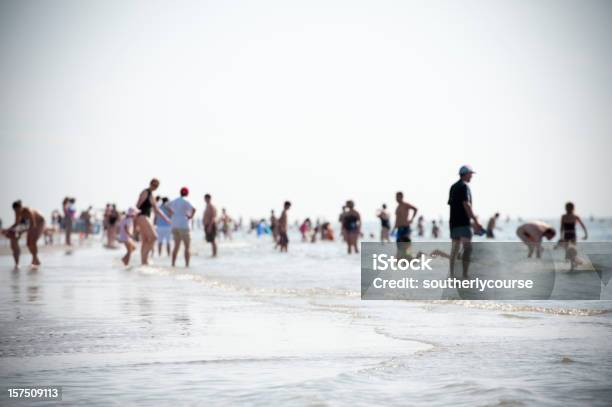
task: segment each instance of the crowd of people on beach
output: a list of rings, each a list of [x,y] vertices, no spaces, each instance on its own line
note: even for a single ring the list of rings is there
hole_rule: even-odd
[[[206,243],[210,243],[213,257],[218,255],[217,236],[219,230],[225,239],[232,239],[232,232],[242,229],[242,218],[235,222],[223,207],[219,215],[210,194],[204,194],[205,207],[201,222],[195,222],[196,209],[188,199],[189,191],[187,187],[180,188],[178,197],[173,200],[155,195],[161,182],[155,178],[139,194],[135,206],[120,212],[115,204],[108,203],[104,209],[102,226],[107,248],[117,248],[116,241],[125,247],[126,252],[122,259],[124,265],[129,265],[132,254],[140,242],[140,261],[142,265],[147,265],[157,246],[157,253],[160,257],[165,249],[175,267],[179,251],[183,245],[185,267],[190,265],[191,234],[194,224],[201,225]],[[53,235],[58,232],[64,233],[66,246],[72,246],[72,236],[77,223],[81,239],[88,239],[95,224],[91,206],[83,210],[77,220],[76,198],[67,197],[63,199],[61,211],[53,211],[49,228],[40,212],[18,200],[11,205],[15,213],[15,222],[9,227],[1,230],[3,235],[9,239],[15,265],[19,265],[20,255],[19,240],[21,235],[26,234],[26,245],[32,256],[32,267],[40,266],[37,243],[40,237],[44,235],[45,243],[53,243]],[[473,235],[494,239],[500,213],[496,213],[489,219],[486,228],[482,227],[472,207],[472,197],[469,184],[475,171],[469,166],[465,165],[458,170],[459,179],[450,187],[448,203],[450,210],[449,227],[451,243],[450,272],[453,276],[455,260],[461,259],[465,276],[469,266]],[[412,242],[412,228],[416,218],[416,233],[422,239],[425,235],[425,223],[423,215],[417,218],[418,208],[404,199],[404,194],[400,191],[395,194],[396,205],[393,227],[386,203],[377,211],[376,216],[380,222],[380,242],[389,242],[394,236],[398,246],[405,247]],[[255,231],[259,237],[270,233],[275,248],[282,252],[288,252],[288,212],[291,207],[291,201],[285,201],[280,216],[271,211],[269,223],[263,218],[259,221],[251,220],[249,232]],[[583,240],[588,238],[587,228],[575,211],[574,203],[567,202],[560,224],[560,238],[556,247],[563,247],[566,251],[566,259],[571,262],[572,268],[580,263],[576,255],[576,223],[584,230]],[[359,241],[363,236],[361,214],[357,211],[353,200],[347,200],[338,218],[341,239],[346,243],[348,254],[359,253]],[[521,224],[516,231],[517,236],[528,248],[528,257],[541,257],[543,239],[552,240],[556,234],[555,228],[541,220]],[[331,222],[316,220],[314,227],[310,218],[306,218],[301,224],[296,224],[303,242],[330,241],[336,240]],[[440,238],[443,220],[431,220],[431,239]]]

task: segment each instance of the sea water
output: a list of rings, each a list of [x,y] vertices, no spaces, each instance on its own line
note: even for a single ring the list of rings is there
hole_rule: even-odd
[[[270,238],[238,233],[232,241],[221,241],[218,258],[212,259],[199,230],[194,232],[192,266],[185,270],[180,254],[177,268],[170,268],[168,257],[155,257],[153,266],[134,265],[126,268],[118,262],[123,250],[105,250],[97,243],[69,254],[59,251],[44,254],[42,268],[13,270],[10,256],[0,257],[0,386],[47,385],[62,386],[64,404],[176,404],[225,405],[232,403],[259,405],[361,405],[375,403],[390,405],[531,405],[535,404],[608,405],[612,402],[612,303],[605,301],[366,301],[360,300],[360,256],[347,256],[345,246],[339,242],[301,243],[297,233],[292,233],[288,254],[276,252]],[[589,222],[590,240],[612,240],[610,221]],[[499,240],[514,240],[515,224],[500,224]],[[376,224],[366,225],[365,235],[378,232]]]

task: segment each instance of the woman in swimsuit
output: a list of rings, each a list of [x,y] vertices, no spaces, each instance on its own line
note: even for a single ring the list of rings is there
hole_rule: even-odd
[[[566,252],[565,258],[570,261],[573,269],[579,263],[577,257],[577,252],[575,247],[577,238],[576,233],[576,223],[579,223],[584,232],[583,240],[588,239],[588,233],[586,227],[580,217],[574,213],[575,205],[571,202],[567,202],[565,206],[566,213],[561,217],[560,226],[560,234],[561,238],[558,245],[564,247]]]
[[[41,264],[38,256],[37,241],[43,233],[45,225],[45,219],[39,212],[31,208],[24,207],[20,200],[13,202],[12,207],[15,213],[15,223],[9,228],[2,233],[10,240],[16,268],[19,266],[20,249],[18,241],[22,233],[26,233],[27,238],[26,242],[29,250],[32,255],[32,266],[34,267]]]
[[[142,242],[141,247],[141,261],[142,265],[148,265],[148,255],[153,250],[157,236],[150,218],[152,212],[154,212],[168,223],[171,223],[170,219],[158,208],[153,193],[159,187],[160,183],[158,179],[155,178],[151,180],[149,187],[142,191],[138,199],[136,206],[140,212],[135,220],[135,225],[139,230]]]
[[[574,213],[575,206],[572,202],[568,202],[565,206],[566,212],[561,218],[560,227],[561,234],[561,239],[563,243],[571,243],[575,244],[577,239],[576,232],[576,223],[579,223],[582,228],[584,232],[583,240],[586,240],[588,237],[588,233],[586,227],[580,217]]]
[[[359,253],[357,245],[358,241],[361,231],[361,223],[360,214],[354,208],[354,202],[350,200],[346,203],[347,210],[342,217],[342,227],[345,232],[345,237],[347,244],[348,250],[348,254],[351,254],[353,249],[355,253]]]

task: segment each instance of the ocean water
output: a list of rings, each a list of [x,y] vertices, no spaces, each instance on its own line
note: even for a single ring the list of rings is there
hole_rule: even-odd
[[[64,405],[146,405],[151,404],[208,405],[246,404],[251,405],[362,405],[375,403],[389,405],[610,405],[612,401],[612,303],[607,301],[361,301],[360,296],[360,256],[348,256],[341,242],[302,243],[293,233],[288,254],[277,253],[269,239],[238,233],[233,241],[221,241],[219,258],[211,259],[199,231],[195,231],[192,267],[171,269],[168,258],[154,258],[155,265],[123,267],[118,260],[123,251],[103,249],[99,243],[67,254],[61,251],[43,254],[44,266],[37,271],[12,269],[10,256],[0,257],[0,387],[20,385],[62,385]],[[612,240],[612,222],[589,222],[590,240]],[[514,240],[515,225],[502,223],[498,235],[501,240]],[[366,226],[366,236],[376,232],[376,224]]]

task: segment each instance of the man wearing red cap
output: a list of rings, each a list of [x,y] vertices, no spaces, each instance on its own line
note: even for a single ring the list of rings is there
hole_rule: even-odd
[[[190,258],[190,221],[193,217],[195,213],[195,209],[186,198],[190,192],[186,186],[180,189],[180,197],[172,201],[168,206],[171,216],[172,232],[175,244],[172,254],[172,266],[175,266],[176,259],[179,251],[181,242],[183,242],[185,246],[184,250],[186,267],[188,267]]]

